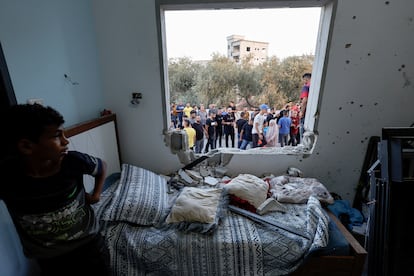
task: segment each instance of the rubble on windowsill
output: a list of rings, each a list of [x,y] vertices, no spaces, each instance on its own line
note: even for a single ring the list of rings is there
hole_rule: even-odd
[[[310,154],[310,150],[302,144],[298,144],[297,146],[271,147],[265,147],[267,146],[261,147],[251,148],[244,150],[243,150],[236,148],[219,148],[219,150],[223,153],[228,154],[232,154],[236,155],[239,154],[244,155],[263,154],[276,155],[274,154],[285,155]]]

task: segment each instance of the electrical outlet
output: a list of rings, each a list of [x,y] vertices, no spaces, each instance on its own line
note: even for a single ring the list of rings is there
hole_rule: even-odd
[[[29,104],[38,104],[43,105],[43,99],[28,99],[27,102]]]

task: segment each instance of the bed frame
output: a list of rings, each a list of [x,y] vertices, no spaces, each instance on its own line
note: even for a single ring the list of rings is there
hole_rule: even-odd
[[[298,276],[325,276],[346,275],[359,276],[363,274],[367,252],[350,232],[346,228],[334,214],[327,210],[330,217],[336,225],[347,241],[349,245],[351,254],[344,256],[318,256],[312,257],[291,275]],[[100,135],[106,137],[100,137],[95,141],[90,142],[95,146],[92,148],[103,148],[100,153],[102,155],[113,156],[114,153],[117,154],[113,169],[120,171],[120,159],[117,130],[116,125],[116,118],[115,114],[110,114],[65,129],[66,136],[72,139],[80,139],[81,142],[73,141],[79,145],[86,144],[81,140],[88,139],[93,139],[94,135],[90,135],[91,132],[105,125],[110,124],[111,131],[115,132],[110,135]],[[115,137],[116,141],[100,141],[108,136]],[[90,147],[81,149],[85,152],[97,155],[96,152],[90,152]],[[103,143],[101,146],[95,143]],[[106,160],[105,156],[102,157]],[[81,136],[85,134],[87,136]]]
[[[121,161],[118,142],[116,118],[116,114],[109,114],[65,128],[64,130],[66,136],[69,140],[69,150],[75,150],[87,153],[93,156],[99,157],[107,163],[107,175],[110,175],[121,170]],[[94,186],[94,178],[85,174],[84,179],[85,188],[87,192],[91,191]]]
[[[324,256],[312,257],[302,266],[291,275],[298,276],[313,276],[311,275],[320,276],[342,276],[346,275],[359,276],[363,274],[366,256],[367,256],[367,252],[350,232],[346,228],[334,214],[329,211],[327,211],[330,217],[336,225],[347,241],[349,245],[351,254],[348,256]]]

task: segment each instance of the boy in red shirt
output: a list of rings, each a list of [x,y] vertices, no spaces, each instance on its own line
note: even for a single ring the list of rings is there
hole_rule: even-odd
[[[288,144],[294,146],[295,146],[298,144],[298,140],[299,132],[300,121],[297,110],[292,110],[291,113],[291,121],[292,123],[290,129],[290,139]]]

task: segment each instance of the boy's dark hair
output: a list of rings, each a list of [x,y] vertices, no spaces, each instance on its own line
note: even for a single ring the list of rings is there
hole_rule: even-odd
[[[33,142],[37,142],[47,126],[55,125],[60,126],[64,123],[64,119],[62,115],[54,109],[50,107],[45,107],[39,104],[20,104],[9,107],[5,112],[2,117],[3,122],[6,130],[3,146],[7,149],[12,151],[16,150],[16,142],[22,139],[28,139]]]
[[[311,73],[306,73],[304,74],[303,74],[302,78],[309,77],[307,78],[311,78]]]

